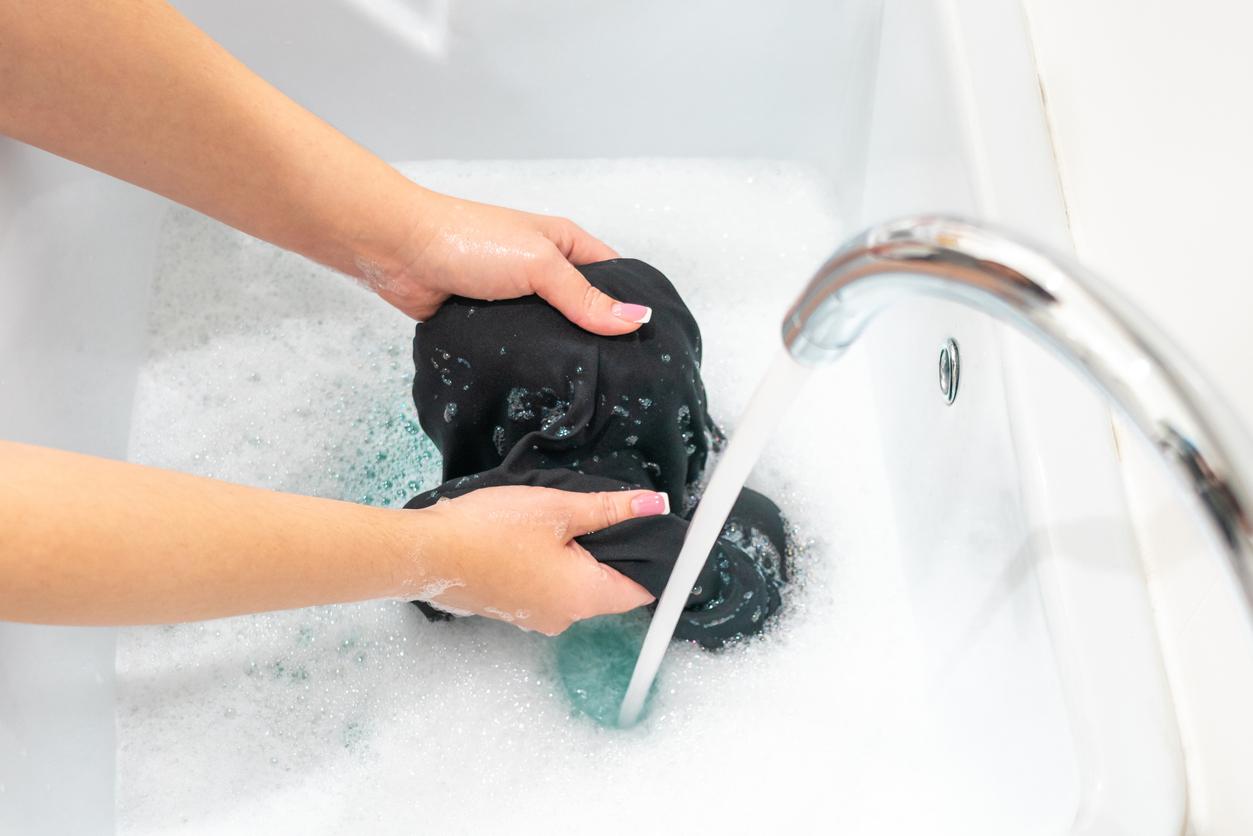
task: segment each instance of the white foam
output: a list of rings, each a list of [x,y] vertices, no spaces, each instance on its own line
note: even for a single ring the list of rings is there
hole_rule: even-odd
[[[651,831],[664,813],[664,832],[800,826],[869,833],[889,825],[932,833],[945,799],[925,751],[914,654],[894,554],[876,436],[856,361],[818,377],[749,482],[776,499],[812,540],[783,617],[769,635],[715,655],[680,645],[669,654],[650,713],[638,728],[613,732],[573,714],[556,676],[551,640],[483,619],[430,624],[406,603],[376,602],[121,632],[119,643],[119,831],[125,833],[483,832],[507,823],[514,832]],[[428,440],[412,431],[410,323],[350,281],[183,210],[173,210],[163,232],[152,318],[152,348],[137,395],[131,451],[137,460],[273,488],[394,505],[438,480],[438,459]],[[678,285],[703,327],[709,402],[723,421],[738,414],[778,343],[778,324],[791,297],[844,233],[835,202],[811,170],[767,162],[681,160],[414,164],[404,170],[425,185],[460,196],[572,217],[623,253],[654,263]],[[901,783],[911,784],[912,805],[897,803]]]

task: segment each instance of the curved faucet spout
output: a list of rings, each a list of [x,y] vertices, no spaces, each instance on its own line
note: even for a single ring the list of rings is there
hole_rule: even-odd
[[[1249,607],[1253,610],[1253,507],[1248,480],[1253,477],[1253,448],[1244,430],[1170,344],[1131,306],[1071,259],[1058,256],[982,225],[953,218],[924,216],[907,218],[871,228],[844,246],[818,271],[783,321],[783,341],[794,358],[808,365],[820,365],[837,357],[855,340],[875,314],[901,296],[922,294],[959,301],[1018,325],[1087,376],[1152,444],[1201,504],[1240,581]]]

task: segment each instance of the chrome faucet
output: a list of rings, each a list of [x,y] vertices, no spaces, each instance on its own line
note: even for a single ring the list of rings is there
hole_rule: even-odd
[[[1244,430],[1161,335],[1123,300],[1079,265],[979,224],[941,216],[918,216],[876,226],[844,245],[815,275],[783,321],[783,341],[794,358],[807,365],[827,364],[848,348],[875,314],[902,296],[925,294],[961,302],[1018,325],[1092,380],[1105,395],[1155,447],[1198,501],[1224,549],[1253,611],[1253,501],[1247,480],[1253,478],[1253,446]]]
[[[1246,617],[1253,614],[1253,507],[1247,481],[1253,477],[1253,446],[1245,432],[1171,346],[1125,302],[1077,264],[978,224],[941,216],[917,216],[875,226],[843,246],[817,271],[783,321],[782,338],[789,355],[802,365],[817,366],[836,360],[857,338],[874,315],[900,297],[924,294],[959,301],[1018,325],[1086,375],[1152,443],[1199,502],[1244,592]],[[650,625],[620,711],[619,724],[629,726],[638,719],[693,581],[713,541],[693,543],[689,536]],[[724,515],[760,449],[761,433],[750,433],[746,454],[736,459],[744,470],[725,483]],[[951,401],[957,386],[956,345],[949,345],[947,398]],[[706,513],[721,470],[716,471],[692,526]],[[727,460],[742,438],[738,432],[731,439]],[[751,421],[751,408],[740,427]]]

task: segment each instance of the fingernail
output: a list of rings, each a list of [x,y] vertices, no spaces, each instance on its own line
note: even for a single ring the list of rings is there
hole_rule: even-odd
[[[636,304],[615,302],[611,309],[614,316],[629,322],[641,324],[647,323],[651,320],[652,310],[650,307]]]
[[[670,510],[670,504],[668,494],[664,492],[652,492],[634,497],[630,504],[633,515],[638,517],[669,514]]]

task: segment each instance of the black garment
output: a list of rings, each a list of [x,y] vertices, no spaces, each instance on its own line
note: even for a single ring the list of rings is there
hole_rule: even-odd
[[[596,336],[578,328],[537,297],[486,303],[460,298],[449,299],[432,318],[416,327],[414,397],[421,425],[443,454],[443,486],[415,497],[406,507],[419,508],[484,487],[523,484],[586,492],[643,487],[668,493],[673,511],[669,516],[637,519],[577,539],[592,554],[659,596],[677,558],[695,502],[693,494],[720,433],[708,415],[699,368],[701,349],[697,323],[667,278],[649,265],[630,259],[616,259],[579,268],[589,281],[609,295],[652,306],[652,320],[634,333],[617,337]],[[675,636],[714,648],[737,636],[755,633],[780,605],[779,589],[786,579],[784,526],[778,509],[768,498],[745,488],[695,586]],[[430,618],[448,617],[429,605],[415,601]]]

